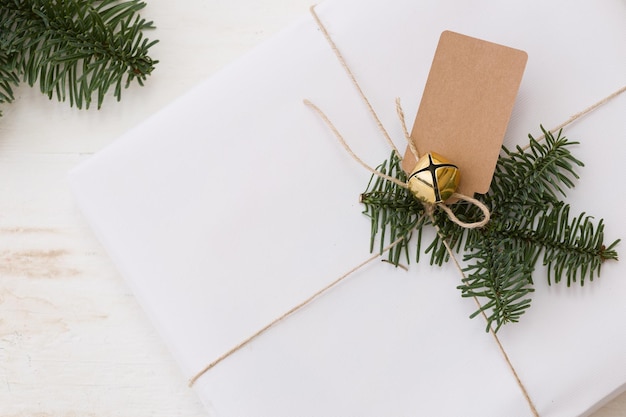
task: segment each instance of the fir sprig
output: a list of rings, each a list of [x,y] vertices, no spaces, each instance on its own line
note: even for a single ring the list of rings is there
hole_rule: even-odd
[[[98,108],[102,105],[105,96],[113,87],[113,94],[119,101],[123,87],[128,87],[134,80],[141,85],[153,70],[157,62],[148,56],[148,51],[156,42],[143,38],[143,30],[154,28],[153,23],[139,17],[138,12],[145,7],[145,2],[134,0],[121,2],[116,0],[0,0],[0,101],[7,102],[13,100],[12,89],[20,79],[33,86],[37,81],[42,92],[50,98],[55,96],[62,101],[68,99],[71,105],[88,108],[95,94]]]
[[[429,220],[425,215],[424,206],[403,188],[394,183],[376,175],[372,175],[366,191],[361,195],[360,200],[365,206],[364,212],[371,220],[371,230],[370,251],[373,251],[378,230],[381,234],[379,241],[381,252],[388,242],[393,242],[400,238],[404,239],[388,250],[388,260],[397,265],[403,252],[408,259],[408,249],[413,231],[417,231],[419,235],[417,241],[420,245],[422,226]],[[394,150],[389,159],[377,167],[377,171],[406,182],[407,177],[401,166],[401,161]],[[419,247],[417,251],[418,257],[420,252]]]
[[[489,193],[476,196],[491,209],[491,220],[483,229],[465,229],[450,220],[444,211],[436,209],[428,216],[423,205],[406,190],[390,181],[374,176],[362,198],[366,213],[372,220],[372,248],[376,238],[380,239],[380,248],[400,237],[405,237],[404,241],[390,251],[389,260],[397,264],[403,252],[409,262],[408,245],[413,233],[417,231],[417,259],[419,260],[423,226],[431,224],[437,227],[437,235],[424,252],[430,253],[431,264],[441,265],[449,260],[447,245],[457,252],[463,251],[467,265],[460,289],[462,296],[480,298],[482,306],[472,316],[484,314],[487,319],[487,328],[496,331],[506,323],[517,322],[531,303],[530,294],[534,291],[532,274],[540,257],[548,272],[548,283],[557,283],[566,278],[568,286],[575,282],[584,285],[586,279],[592,280],[599,275],[603,261],[617,259],[615,248],[619,239],[606,246],[604,242],[604,224],[601,219],[595,226],[592,217],[583,213],[576,217],[570,217],[570,207],[558,199],[565,196],[565,190],[573,187],[577,175],[574,168],[584,165],[570,153],[569,148],[576,142],[570,142],[559,132],[556,137],[542,127],[545,139],[542,143],[531,137],[527,150],[518,146],[514,152],[504,148],[504,155],[499,158]],[[483,213],[475,206],[462,201],[454,205],[455,215],[464,222],[479,221]],[[393,155],[378,169],[405,182],[406,174],[401,170],[399,157]]]
[[[19,78],[15,66],[15,60],[13,55],[11,55],[0,49],[0,103],[10,102],[14,100],[13,88],[17,86],[19,82]]]

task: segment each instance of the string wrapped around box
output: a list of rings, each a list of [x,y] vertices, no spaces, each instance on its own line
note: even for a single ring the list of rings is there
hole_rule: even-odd
[[[409,151],[419,164],[410,174],[399,169],[402,158],[382,123],[330,35],[312,6],[311,13],[322,33],[355,87],[386,141],[392,147],[392,157],[378,168],[371,168],[354,153],[339,131],[321,109],[308,100],[304,100],[305,104],[314,110],[330,129],[347,152],[362,166],[372,174],[369,189],[375,180],[405,190],[414,204],[420,206],[423,213],[412,222],[413,228],[391,236],[388,242],[382,241],[378,251],[275,319],[207,365],[193,376],[189,382],[190,387],[207,372],[279,323],[308,305],[365,266],[385,254],[389,254],[389,260],[399,266],[399,254],[404,251],[413,230],[430,224],[434,226],[437,233],[436,245],[431,247],[434,263],[441,264],[445,260],[452,260],[461,277],[462,287],[468,288],[472,281],[467,275],[468,268],[462,268],[456,256],[461,247],[460,241],[449,242],[446,230],[439,226],[442,217],[463,230],[480,230],[489,226],[492,212],[486,203],[478,198],[457,193],[454,189],[456,180],[451,170],[445,171],[443,187],[438,186],[437,163],[444,168],[457,168],[433,153],[420,156],[406,126],[404,115],[398,99],[396,108]],[[626,85],[589,107],[574,115],[554,129],[544,130],[544,134],[525,147],[518,147],[517,151],[523,153],[529,150],[536,152],[541,141],[547,141],[551,147],[564,147],[572,143],[562,138],[560,133],[562,129],[626,91]],[[480,315],[486,320],[487,327],[522,393],[533,415],[540,415],[497,335],[497,330],[503,323],[487,315],[488,306],[482,305],[478,297],[467,289],[463,295],[473,298],[477,306],[475,316]],[[428,186],[433,191],[435,198],[424,197],[418,192],[412,190],[408,179],[416,172],[424,172],[432,178]],[[619,240],[608,245],[598,244],[601,260],[618,259],[614,248]],[[516,159],[514,153],[505,149],[505,155],[498,160]],[[445,201],[449,200],[466,202],[450,207]],[[601,221],[595,233],[601,235],[603,226]],[[521,312],[529,305],[525,303]],[[473,210],[473,217],[467,214]],[[361,196],[363,201],[367,192]],[[554,132],[559,133],[555,139]],[[495,321],[496,328],[491,327]]]

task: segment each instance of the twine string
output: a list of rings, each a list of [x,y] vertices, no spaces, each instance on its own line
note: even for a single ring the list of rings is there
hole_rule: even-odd
[[[403,108],[402,110],[401,102],[399,96],[396,99],[396,110],[398,117],[400,121],[401,127],[409,148],[416,161],[419,160],[419,153],[412,138],[411,137],[407,128]]]
[[[534,417],[540,417],[536,407],[505,349],[493,328],[489,327],[489,332],[492,336],[496,344],[506,363],[513,375],[517,384],[521,391]],[[465,272],[456,257],[453,250],[437,224],[435,223],[432,209],[426,213],[430,217],[431,222],[434,226],[437,233],[438,234],[455,266],[462,276],[462,280],[466,279]],[[477,297],[473,295],[473,299],[476,305],[485,321],[488,321],[487,315],[483,309],[481,304]]]
[[[362,91],[356,79],[352,74],[345,60],[315,11],[315,6],[311,6],[310,11],[329,44],[335,53],[340,63],[346,70],[350,76],[351,81],[358,91]],[[508,366],[515,377],[517,383],[526,399],[529,406],[535,417],[540,417],[531,399],[525,386],[519,377],[512,363],[494,331],[491,328],[491,333],[498,344]],[[417,150],[412,142],[404,121],[404,113],[401,108],[399,100],[396,100],[396,108],[402,124],[404,133],[412,153],[419,159]],[[438,227],[436,227],[437,231],[445,246],[448,253],[454,262],[461,275],[464,276],[464,272],[457,261],[452,250]],[[439,206],[447,213],[451,220],[458,224],[462,223],[444,203]],[[366,97],[362,94],[372,117],[380,123],[377,115],[372,107]],[[426,205],[426,209],[429,214],[432,223],[435,225],[433,212],[435,208],[431,205]],[[479,202],[481,210],[485,213],[484,223],[486,224],[489,220],[489,210]],[[474,299],[479,308],[483,308],[475,295]],[[471,197],[461,196],[462,199],[470,198],[477,201]]]
[[[294,314],[342,282],[350,276],[404,240],[403,236],[384,248],[378,253],[374,254],[283,314],[278,317],[219,357],[209,364],[190,379],[189,386],[193,386],[204,374],[285,319]],[[320,29],[363,100],[383,135],[394,151],[402,158],[371,104],[365,95],[345,60],[312,6],[310,11]],[[406,188],[406,184],[369,166],[354,153],[340,133],[328,118],[320,109],[308,100],[304,100],[305,104],[313,109],[327,124],[351,157],[370,172]],[[507,365],[511,371],[530,409],[535,417],[540,416],[527,390],[495,331],[490,327],[490,332]],[[438,205],[447,213],[451,220],[463,227],[475,228],[484,226],[489,220],[489,210],[483,203],[471,197],[455,193],[454,197],[465,200],[478,206],[485,215],[483,221],[469,224],[460,221],[445,204]],[[465,273],[443,233],[434,221],[434,211],[435,205],[426,205],[426,212],[435,228],[456,268],[461,275],[462,279],[466,278]],[[561,129],[587,114],[626,91],[626,85],[615,92],[584,110],[572,116],[566,121],[551,131],[556,131]],[[408,142],[410,150],[417,160],[419,155],[411,139],[407,129],[399,99],[396,99],[396,109],[401,122],[404,135]],[[488,319],[478,298],[474,296],[474,300],[484,319]]]
[[[353,151],[337,128],[322,110],[309,100],[305,99],[304,103],[315,111],[318,115],[326,124],[333,133],[349,155],[358,163],[371,173],[394,183],[404,188],[408,188],[408,184],[381,172],[373,168],[367,164]],[[457,199],[466,201],[477,206],[483,213],[483,219],[477,222],[469,223],[460,220],[448,206],[444,203],[438,203],[437,206],[441,208],[455,224],[465,228],[471,229],[483,227],[490,221],[490,212],[488,207],[480,201],[472,197],[458,193],[454,193],[452,197]],[[415,157],[419,160],[419,155],[406,129],[406,124],[404,118],[404,113],[397,98],[396,105],[401,124],[404,125],[405,135]],[[430,204],[424,203],[425,207]]]
[[[334,134],[346,151],[354,160],[371,173],[390,181],[404,188],[408,188],[407,184],[395,178],[381,172],[373,168],[363,161],[351,148],[345,140],[337,128],[322,110],[308,99],[305,99],[303,102],[317,113],[320,118],[324,121]]]
[[[483,203],[479,200],[469,196],[463,194],[457,193],[453,193],[452,197],[460,200],[464,200],[478,207],[482,211],[483,215],[483,219],[479,221],[470,223],[464,222],[459,219],[450,208],[450,207],[443,202],[436,205],[445,212],[450,220],[456,224],[464,228],[468,229],[472,229],[484,227],[489,222],[490,218],[490,211],[488,207]]]
[[[370,113],[373,117],[379,129],[387,142],[397,155],[401,157],[399,152],[377,114],[374,110],[372,105],[357,81],[352,71],[327,30],[324,24],[323,24],[315,11],[315,5],[310,7],[310,11],[318,27],[323,34],[328,43],[341,65],[348,75],[363,101],[366,105]]]
[[[243,348],[255,339],[263,334],[280,322],[300,310],[325,293],[339,284],[354,273],[371,262],[375,260],[404,240],[404,236],[396,240],[384,248],[378,253],[374,254],[339,277],[301,302],[273,320],[253,334],[226,352],[206,366],[189,380],[189,386],[192,386],[205,374],[224,360]]]
[[[567,120],[549,131],[551,133],[555,133],[559,131],[567,126],[572,123],[583,117],[594,110],[610,101],[626,91],[626,85],[605,97],[583,110],[573,115]],[[545,139],[545,134],[543,134],[535,140],[539,142]],[[530,143],[522,148],[522,150],[526,150],[530,148]]]

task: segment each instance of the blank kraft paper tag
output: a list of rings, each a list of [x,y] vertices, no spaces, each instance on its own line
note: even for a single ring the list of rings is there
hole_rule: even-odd
[[[527,60],[527,54],[522,51],[445,30],[441,35],[411,134],[420,155],[430,152],[438,153],[460,168],[461,181],[457,192],[469,196],[488,191]],[[416,162],[408,147],[402,164],[404,171],[411,172]]]

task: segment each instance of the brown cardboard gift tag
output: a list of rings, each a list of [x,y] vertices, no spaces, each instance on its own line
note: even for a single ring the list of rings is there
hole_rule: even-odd
[[[420,155],[435,151],[460,168],[461,181],[457,192],[468,196],[488,191],[516,96],[527,60],[527,54],[522,51],[445,30],[441,35],[412,131],[411,137]],[[410,173],[417,162],[408,147],[402,165],[404,170]]]

